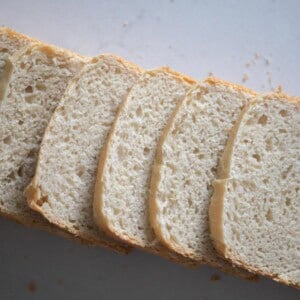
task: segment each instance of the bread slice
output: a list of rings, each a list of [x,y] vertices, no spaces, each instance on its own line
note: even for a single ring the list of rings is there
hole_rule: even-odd
[[[172,111],[188,90],[195,82],[191,79],[165,68],[145,72],[131,90],[126,100],[121,106],[101,156],[97,176],[94,203],[94,218],[99,227],[114,237],[130,244],[179,262],[196,264],[187,260],[178,259],[177,255],[164,251],[157,241],[149,222],[147,202],[152,163],[155,153],[158,138]]]
[[[54,228],[39,215],[30,210],[27,205],[23,192],[34,173],[38,149],[43,134],[52,113],[65,90],[70,79],[80,70],[87,59],[68,51],[41,44],[33,44],[16,52],[10,59],[13,69],[7,87],[7,91],[0,107],[0,213],[24,224],[33,225],[49,229]]]
[[[94,59],[84,67],[81,73],[72,81],[54,114],[45,133],[39,154],[39,158],[35,175],[27,190],[28,202],[31,208],[39,212],[52,223],[75,235],[100,245],[114,248],[121,251],[125,249],[122,244],[109,238],[94,225],[92,210],[92,204],[98,157],[116,113],[117,108],[127,95],[131,87],[139,79],[142,69],[113,55],[102,55]]]
[[[215,177],[218,161],[224,149],[228,136],[229,131],[244,105],[253,97],[254,92],[226,82],[211,78],[191,89],[184,100],[180,102],[164,130],[159,142],[156,157],[153,168],[149,205],[150,209],[150,221],[159,240],[170,249],[184,256],[202,263],[206,263],[230,273],[236,274],[240,273],[245,277],[252,276],[249,274],[242,274],[241,270],[234,268],[227,262],[218,258],[210,239],[209,232],[208,210],[210,197],[213,189],[211,183]]]
[[[299,199],[300,175],[300,100],[280,93],[259,96],[244,109],[232,131],[231,135],[220,163],[219,176],[214,185],[215,190],[210,204],[210,225],[212,237],[217,250],[225,257],[234,263],[251,271],[271,277],[279,282],[300,287],[300,258],[299,254],[300,242],[300,203]]]
[[[22,48],[22,47],[27,46],[33,43],[37,43],[38,41],[34,39],[19,33],[11,29],[4,27],[0,27],[0,106],[5,93],[7,87],[7,83],[12,72],[12,65],[9,60],[9,57]]]

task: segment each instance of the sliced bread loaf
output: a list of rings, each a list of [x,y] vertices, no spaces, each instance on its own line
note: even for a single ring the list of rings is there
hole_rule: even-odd
[[[37,40],[31,38],[16,32],[14,30],[4,27],[0,27],[0,104],[4,96],[7,86],[8,81],[12,71],[12,65],[9,60],[9,57],[22,48],[22,47],[30,45],[31,43],[38,42]]]
[[[259,96],[243,110],[232,132],[221,161],[218,179],[214,183],[214,192],[210,207],[210,227],[213,240],[217,250],[225,257],[234,263],[252,271],[271,277],[280,282],[300,287],[300,196],[299,192],[300,182],[300,99],[295,99],[283,94],[270,94]]]
[[[45,129],[52,113],[65,90],[69,81],[82,67],[86,59],[80,56],[67,51],[42,44],[35,44],[17,51],[10,59],[13,69],[9,80],[6,94],[0,106],[0,213],[23,223],[48,228],[48,222],[28,208],[23,192],[33,176],[40,142]]]
[[[101,155],[97,177],[94,201],[94,218],[99,227],[118,239],[150,251],[161,252],[159,246],[149,222],[148,207],[148,192],[150,180],[152,163],[155,155],[157,142],[163,128],[177,103],[182,100],[187,91],[195,82],[166,68],[145,72],[131,90],[125,102],[123,102]]]
[[[109,238],[94,225],[93,217],[92,204],[97,165],[99,154],[115,116],[117,108],[127,95],[131,87],[139,77],[142,69],[113,55],[102,55],[87,64],[79,75],[73,79],[53,116],[45,133],[41,147],[35,175],[27,190],[28,202],[31,208],[39,212],[52,223],[75,235],[97,244],[121,250],[125,248],[119,243]]]
[[[212,190],[212,181],[215,177],[218,161],[224,149],[228,136],[229,131],[244,105],[253,97],[254,92],[235,85],[211,78],[191,89],[185,98],[177,107],[164,130],[159,142],[153,169],[149,204],[150,208],[150,221],[159,240],[170,249],[180,254],[200,262],[209,264],[231,273],[238,274],[242,270],[237,270],[224,260],[218,258],[211,242],[209,234],[208,208]]]

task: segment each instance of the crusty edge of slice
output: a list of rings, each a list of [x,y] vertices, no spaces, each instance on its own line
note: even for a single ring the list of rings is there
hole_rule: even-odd
[[[234,147],[234,143],[238,133],[239,128],[244,116],[252,105],[260,101],[267,101],[273,99],[280,99],[284,98],[290,102],[296,103],[300,105],[300,98],[289,96],[280,92],[275,93],[271,93],[260,95],[251,101],[245,106],[230,133],[230,135],[219,164],[218,171],[218,178],[213,183],[214,191],[210,201],[209,214],[209,223],[211,237],[216,250],[220,255],[235,265],[245,269],[255,274],[262,275],[284,284],[298,288],[300,288],[300,285],[295,283],[289,282],[276,275],[260,270],[241,261],[234,255],[229,250],[225,245],[223,231],[223,214],[225,186],[226,186],[230,173],[230,169],[232,154]]]
[[[175,118],[183,103],[184,99],[178,103],[169,120],[163,131],[163,132],[159,140],[155,160],[152,168],[152,172],[150,188],[149,204],[150,216],[150,222],[153,229],[157,237],[162,244],[173,251],[188,258],[195,260],[199,259],[194,253],[188,252],[182,247],[173,244],[166,240],[165,239],[159,226],[157,226],[156,217],[157,211],[158,209],[156,199],[156,193],[157,189],[160,179],[160,171],[162,163],[162,156],[163,158],[162,150],[164,142],[174,121]],[[256,95],[256,93],[252,90],[245,88],[242,86],[235,84],[219,79],[210,77],[204,80],[204,82],[213,85],[221,85],[230,87],[242,92],[247,92],[251,94]],[[257,280],[257,276],[250,273],[248,274],[242,274],[237,268],[235,273],[234,265],[233,264],[233,268],[221,268],[221,270],[229,274],[242,278],[250,280]],[[208,264],[214,267],[220,268],[220,266],[213,265],[210,261],[209,263],[204,257],[198,262],[201,264]],[[192,90],[198,87],[191,87],[191,88],[187,94],[186,98]]]
[[[27,42],[40,42],[37,39],[33,38],[18,32],[8,27],[2,26],[4,27],[0,27],[0,34],[6,34],[12,38],[16,40],[20,39],[27,40],[29,41]]]
[[[47,215],[38,203],[43,202],[43,198],[46,197],[40,187],[37,181],[36,175],[35,175],[26,189],[27,202],[30,208],[38,212],[46,218],[50,222],[66,231],[75,236],[81,236],[80,231],[72,228],[68,228],[64,223],[59,220]],[[133,248],[124,244],[120,244],[116,241],[115,243],[110,243],[107,241],[102,240],[101,242],[93,237],[94,236],[87,235],[80,237],[88,242],[93,244],[103,246],[122,253],[129,253]],[[135,67],[137,70],[142,71],[142,69],[135,65],[127,61],[122,58],[112,54],[102,54],[101,56],[95,57],[91,59],[91,63],[95,63],[103,57],[112,57],[123,64],[128,65],[131,67]],[[73,78],[70,82],[65,92],[65,95],[69,90],[71,85],[75,83],[81,76],[81,72]],[[52,116],[44,133],[44,136],[48,133],[50,124],[53,116]],[[38,159],[36,169],[36,173],[40,165],[40,154],[39,152]],[[60,106],[58,105],[53,114],[54,115],[56,110]],[[44,139],[43,139],[41,145],[42,146]]]
[[[17,214],[13,214],[9,212],[2,210],[0,213],[2,218],[3,217],[8,220],[12,221],[30,228],[33,228],[45,231],[51,234],[68,239],[68,240],[73,241],[80,244],[90,246],[94,246],[94,244],[77,236],[75,236],[64,230],[50,223],[46,220],[43,222],[32,220],[27,219],[29,218],[24,218],[21,216]]]

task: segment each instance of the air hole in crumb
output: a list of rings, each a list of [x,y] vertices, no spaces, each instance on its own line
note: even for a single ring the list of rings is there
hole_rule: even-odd
[[[202,92],[198,92],[196,93],[196,97],[199,101],[202,95],[201,94],[201,93]]]
[[[263,183],[266,184],[270,183],[269,182],[269,181],[266,177],[264,180],[263,178]]]
[[[266,115],[263,115],[259,118],[258,123],[262,125],[262,126],[266,125],[267,121],[267,119],[268,119]]]
[[[266,150],[268,151],[272,151],[273,148],[272,139],[267,139],[266,142]]]
[[[273,222],[273,214],[271,209],[268,209],[267,213],[266,214],[266,219],[271,222],[272,220]]]
[[[24,121],[23,120],[19,120],[18,123],[19,125],[23,125],[24,123]]]
[[[121,69],[120,68],[116,68],[115,70],[115,74],[121,74]]]
[[[33,91],[33,90],[32,86],[28,86],[25,88],[25,92],[28,93],[32,93]]]
[[[259,154],[255,154],[251,156],[255,159],[256,159],[257,162],[260,162],[261,160],[261,158]]]
[[[17,172],[18,176],[23,177],[24,175],[24,166],[23,165],[19,167]]]
[[[11,144],[12,140],[11,136],[8,136],[3,139],[4,144],[8,144],[7,145]]]
[[[279,133],[287,133],[287,130],[283,129],[279,129]]]
[[[113,211],[114,215],[119,215],[121,212],[122,211],[118,208],[113,208]]]
[[[36,85],[36,89],[41,91],[45,91],[46,90],[46,86],[45,85],[41,83],[37,83]]]
[[[149,155],[150,151],[151,150],[147,147],[145,147],[143,151],[143,152],[145,156]]]
[[[32,95],[28,96],[25,96],[25,100],[27,103],[32,104],[34,99],[34,96]]]
[[[191,207],[192,207],[192,203],[193,203],[191,198],[188,198],[188,206]]]
[[[186,181],[185,179],[184,186],[186,186],[191,184],[191,183],[189,179],[187,179]]]
[[[142,108],[139,106],[136,111],[136,115],[139,117],[143,116],[142,115]]]
[[[212,167],[211,170],[212,173],[215,174],[217,170],[217,168],[216,167]]]
[[[194,115],[192,115],[192,122],[195,123],[196,123],[196,116]]]
[[[134,165],[133,168],[134,171],[139,171],[140,169],[141,168],[137,165]]]
[[[199,152],[199,148],[194,148],[193,152],[194,154],[198,154]]]
[[[24,65],[26,64],[22,62],[20,65],[20,68],[23,69],[24,69],[26,65]]]
[[[30,158],[34,158],[35,156],[35,149],[32,149],[28,152],[27,157]]]
[[[205,158],[205,155],[203,154],[199,154],[198,157],[200,160]]]
[[[286,179],[288,175],[291,171],[293,167],[291,164],[285,171],[283,171],[281,175],[282,179]]]
[[[286,117],[288,114],[287,110],[280,110],[280,112],[279,112],[282,117]]]
[[[77,171],[77,175],[78,177],[82,177],[85,172],[85,167],[83,166],[79,166],[78,170]]]
[[[8,49],[6,48],[2,48],[1,50],[0,48],[0,52],[3,53],[8,53]]]
[[[15,174],[16,173],[12,172],[7,176],[9,179],[15,180],[16,178]]]
[[[287,198],[285,202],[286,206],[290,206],[291,204],[291,199],[289,198]]]
[[[274,202],[274,198],[270,197],[272,198],[269,198],[269,202],[273,203]]]

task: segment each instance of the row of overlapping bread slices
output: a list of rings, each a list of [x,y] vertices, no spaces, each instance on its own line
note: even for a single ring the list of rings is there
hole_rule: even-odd
[[[0,209],[2,214],[25,224],[34,225],[90,244],[101,245],[123,252],[129,251],[132,246],[146,250],[186,265],[195,266],[205,263],[241,277],[250,278],[255,274],[263,274],[290,285],[299,286],[299,133],[299,99],[288,96],[280,92],[261,95],[243,87],[213,78],[197,81],[167,68],[159,68],[147,71],[114,55],[103,55],[93,58],[84,57],[56,47],[50,46],[6,28],[0,28]]]

